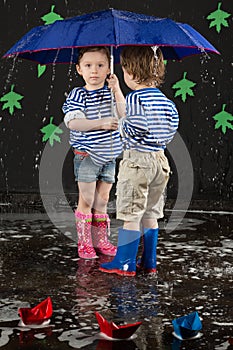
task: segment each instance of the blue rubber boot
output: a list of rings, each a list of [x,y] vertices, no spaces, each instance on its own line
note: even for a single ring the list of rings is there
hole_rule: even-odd
[[[141,259],[137,262],[137,267],[141,269],[144,269],[145,272],[150,273],[156,273],[157,258],[157,254],[156,254],[158,238],[159,229],[144,228],[144,232],[143,239],[144,244],[143,253]]]
[[[119,275],[130,276],[136,276],[136,259],[140,238],[141,234],[140,231],[128,230],[121,228],[118,234],[118,244],[117,251],[116,255],[112,261],[108,263],[101,264],[99,270],[103,272],[110,273],[115,273]]]

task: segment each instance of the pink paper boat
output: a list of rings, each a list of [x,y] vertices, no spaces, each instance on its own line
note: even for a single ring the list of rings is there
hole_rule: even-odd
[[[53,311],[51,298],[49,297],[48,297],[40,303],[39,304],[32,308],[20,308],[18,309],[18,313],[22,320],[23,324],[28,325],[39,325],[48,320],[52,315]]]
[[[115,339],[129,339],[142,323],[143,322],[137,322],[133,324],[121,325],[117,326],[114,322],[109,322],[101,315],[97,312],[95,312],[96,317],[99,325],[100,327],[100,331],[109,337]]]

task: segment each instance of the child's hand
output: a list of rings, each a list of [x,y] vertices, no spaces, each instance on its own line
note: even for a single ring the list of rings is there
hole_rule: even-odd
[[[102,123],[101,128],[101,129],[106,130],[117,130],[118,128],[118,118],[114,117],[108,117],[101,120]]]
[[[119,80],[118,79],[116,75],[115,74],[111,74],[107,79],[108,85],[110,89],[111,89],[114,94],[118,91],[120,90]]]

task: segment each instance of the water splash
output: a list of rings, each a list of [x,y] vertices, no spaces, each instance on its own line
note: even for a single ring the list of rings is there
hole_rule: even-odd
[[[12,65],[11,65],[9,70],[8,73],[3,90],[3,94],[5,93],[8,87],[12,82],[14,76],[14,72],[15,72],[19,59],[18,61],[18,54],[16,54],[13,58]],[[8,58],[8,60],[12,60],[12,58]]]
[[[69,90],[71,85],[71,84],[73,80],[73,74],[72,69],[73,65],[74,49],[73,47],[72,50],[71,57],[68,69],[68,74],[67,72],[69,84]]]
[[[56,55],[52,64],[52,72],[51,83],[48,95],[47,100],[45,107],[45,111],[48,111],[49,109],[49,105],[52,95],[52,94],[54,87],[54,83],[56,75],[56,64],[60,51],[60,49],[58,49],[56,53]]]
[[[2,169],[2,174],[4,174],[5,183],[6,193],[8,196],[9,192],[8,177],[8,172],[6,168],[5,167],[4,163],[3,158],[0,158],[0,165]],[[5,156],[6,158],[6,153]]]
[[[209,76],[209,72],[207,68],[207,66],[210,60],[210,57],[206,52],[201,55],[200,56],[201,73],[200,76],[203,83],[209,83],[210,78]]]

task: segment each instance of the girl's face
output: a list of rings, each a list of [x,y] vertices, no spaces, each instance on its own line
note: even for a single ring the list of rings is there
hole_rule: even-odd
[[[103,87],[107,76],[110,73],[109,62],[107,57],[106,54],[100,51],[95,51],[93,52],[85,52],[79,63],[79,65],[76,65],[77,72],[82,76],[86,84],[86,86],[85,86],[87,90],[95,90]]]

